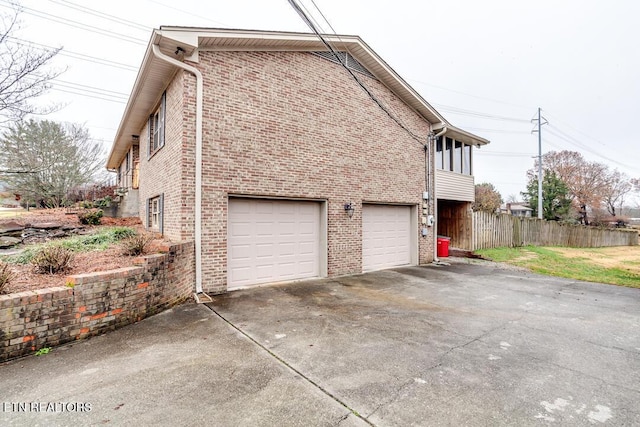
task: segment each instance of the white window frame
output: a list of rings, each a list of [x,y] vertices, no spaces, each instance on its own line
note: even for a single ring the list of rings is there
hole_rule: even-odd
[[[148,122],[148,157],[151,157],[165,145],[165,128],[166,106],[166,90],[162,95],[160,102],[160,104],[155,112],[150,115]]]
[[[147,199],[146,209],[147,211],[147,229],[163,234],[164,212],[164,193],[157,196]]]
[[[160,210],[160,201],[159,196],[150,200],[151,222],[150,228],[153,230],[158,231],[160,222],[159,220],[161,215]]]

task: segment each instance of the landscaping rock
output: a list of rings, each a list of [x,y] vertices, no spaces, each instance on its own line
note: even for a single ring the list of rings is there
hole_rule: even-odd
[[[24,228],[24,226],[16,222],[11,221],[13,222],[9,222],[2,224],[0,224],[0,235],[11,235],[11,236],[20,234]]]
[[[45,230],[58,229],[62,227],[62,224],[53,222],[46,222],[42,223],[35,223],[30,225],[31,227],[36,229]]]
[[[5,249],[10,248],[20,243],[22,241],[21,240],[14,237],[6,236],[0,236],[0,249]]]

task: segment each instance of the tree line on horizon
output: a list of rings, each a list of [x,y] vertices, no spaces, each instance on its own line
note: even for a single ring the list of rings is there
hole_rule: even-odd
[[[633,193],[640,193],[640,178],[632,178],[616,169],[612,169],[606,164],[585,159],[580,152],[565,150],[548,152],[542,156],[542,219],[577,223],[588,225],[603,225],[610,222],[622,223],[627,222],[621,211],[628,196]],[[476,184],[476,201],[473,206],[473,210],[498,211],[503,200],[500,194],[491,183]],[[524,201],[532,210],[532,217],[538,217],[538,159],[536,159],[533,168],[527,171],[528,183],[525,191],[520,193]]]

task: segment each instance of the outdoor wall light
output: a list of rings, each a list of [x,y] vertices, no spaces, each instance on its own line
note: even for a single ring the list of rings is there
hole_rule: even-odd
[[[344,208],[346,212],[350,219],[353,216],[355,209],[354,205],[353,207],[353,202],[349,202],[344,204]]]

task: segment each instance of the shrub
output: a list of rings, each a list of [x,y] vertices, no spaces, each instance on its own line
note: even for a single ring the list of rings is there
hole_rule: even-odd
[[[103,211],[99,209],[97,210],[89,210],[85,212],[78,213],[78,217],[81,223],[87,225],[101,225],[101,219],[103,215]]]
[[[91,250],[103,250],[108,248],[110,244],[117,242],[127,237],[135,235],[135,230],[128,227],[112,227],[100,229],[91,234],[76,236],[62,240],[57,244],[73,251],[74,252],[79,252]]]
[[[124,227],[118,226],[120,227],[114,227],[110,229],[110,231],[112,235],[114,240],[117,241],[136,235],[136,231],[132,228],[128,227]]]
[[[14,274],[9,264],[4,262],[0,261],[0,294],[4,293],[4,290],[7,284],[14,278]]]
[[[70,268],[71,261],[73,260],[73,252],[69,249],[59,246],[46,246],[39,250],[34,256],[31,262],[34,266],[37,273],[46,274],[53,274],[65,271]]]
[[[129,256],[137,256],[141,255],[145,253],[146,246],[153,240],[153,236],[145,233],[140,233],[127,238],[122,241],[123,254]]]
[[[30,263],[34,255],[34,250],[30,248],[26,248],[21,252],[14,255],[3,256],[2,259],[5,262],[11,264],[17,264],[22,265]]]
[[[109,196],[105,196],[104,198],[98,199],[93,202],[93,207],[103,209],[109,207],[113,199]]]

